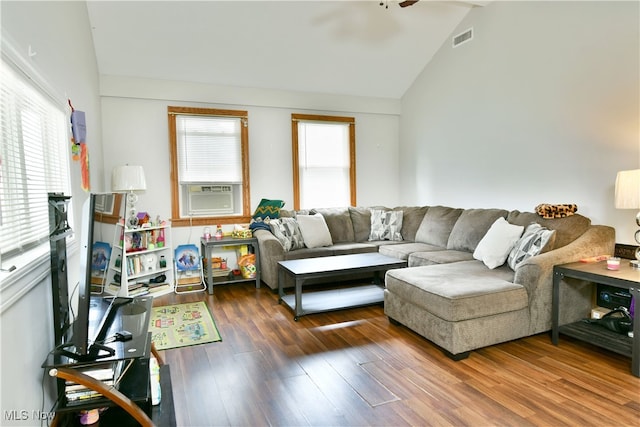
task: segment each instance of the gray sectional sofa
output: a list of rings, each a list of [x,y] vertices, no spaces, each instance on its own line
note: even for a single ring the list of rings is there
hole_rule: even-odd
[[[262,281],[274,290],[278,285],[278,261],[314,257],[378,251],[382,254],[408,260],[408,268],[387,271],[384,307],[385,313],[392,322],[404,325],[441,347],[453,359],[465,358],[471,350],[551,330],[552,269],[554,265],[577,261],[586,257],[613,253],[615,242],[614,228],[601,225],[592,225],[590,219],[578,214],[556,219],[545,219],[534,213],[496,209],[459,209],[441,206],[387,208],[381,207],[350,207],[313,210],[324,217],[332,239],[332,245],[314,248],[304,248],[286,251],[278,238],[265,229],[253,232],[260,245]],[[518,258],[518,264],[510,262],[491,269],[474,255],[479,244],[496,222],[526,228],[533,223],[543,226],[548,239],[539,254]],[[371,208],[402,212],[401,241],[369,240],[371,233]],[[591,303],[590,286],[562,287],[563,315],[561,323],[578,320]],[[297,212],[281,211],[281,217],[295,217]]]

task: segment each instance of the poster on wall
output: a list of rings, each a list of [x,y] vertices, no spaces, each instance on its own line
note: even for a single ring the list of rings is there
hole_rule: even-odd
[[[82,111],[75,110],[69,99],[69,105],[71,108],[71,120],[72,136],[71,140],[72,144],[72,160],[80,162],[81,172],[81,186],[84,191],[90,191],[90,183],[89,164],[88,149],[86,141],[86,122],[85,113]]]

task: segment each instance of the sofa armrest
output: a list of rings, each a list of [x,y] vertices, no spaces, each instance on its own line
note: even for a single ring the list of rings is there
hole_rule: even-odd
[[[515,273],[514,282],[522,285],[527,289],[529,301],[531,332],[533,334],[549,330],[551,326],[551,318],[553,275],[553,266],[562,264],[576,262],[583,258],[606,254],[613,254],[615,243],[615,231],[612,227],[600,225],[594,225],[574,241],[560,248],[529,258],[518,267]],[[577,303],[567,309],[563,309],[563,317],[568,321],[573,321],[583,315],[584,307]],[[584,299],[584,295],[591,290],[571,289],[566,287],[560,290],[569,298],[579,298]],[[574,292],[582,294],[570,296],[566,294]],[[584,303],[590,304],[590,299]],[[562,301],[568,301],[562,297]],[[565,322],[561,318],[561,324]]]
[[[261,280],[271,288],[276,289],[278,285],[278,277],[277,262],[285,259],[285,253],[284,248],[279,240],[270,232],[266,230],[259,229],[254,231],[253,235],[258,241],[259,248],[260,252]]]

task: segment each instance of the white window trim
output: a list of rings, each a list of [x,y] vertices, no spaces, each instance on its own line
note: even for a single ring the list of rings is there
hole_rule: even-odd
[[[7,269],[15,265],[15,271],[0,271],[0,314],[42,282],[49,282],[45,280],[50,274],[50,242],[45,242],[21,254],[3,262],[2,268]],[[66,103],[66,99],[52,87],[35,66],[19,53],[17,45],[3,28],[0,48],[2,59],[6,61],[30,79],[38,89],[64,110]],[[78,250],[78,240],[72,236],[67,238],[67,256],[73,256]]]

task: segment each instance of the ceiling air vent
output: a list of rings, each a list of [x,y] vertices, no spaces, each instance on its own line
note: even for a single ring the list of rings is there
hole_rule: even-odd
[[[454,48],[460,45],[470,41],[473,39],[473,28],[469,28],[469,29],[453,37],[452,41],[452,45]]]

